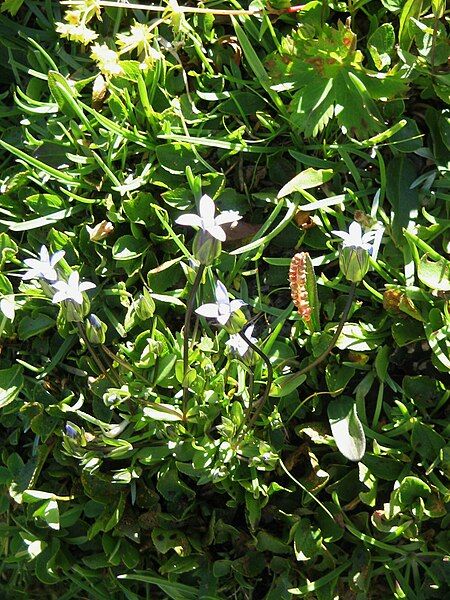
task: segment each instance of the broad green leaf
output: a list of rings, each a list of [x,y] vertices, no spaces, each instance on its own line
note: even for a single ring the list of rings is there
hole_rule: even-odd
[[[150,403],[150,405],[145,406],[143,410],[144,415],[152,419],[159,421],[174,422],[183,420],[183,413],[177,408],[168,404]]]
[[[426,498],[431,492],[429,485],[420,478],[413,476],[406,476],[401,482],[397,491],[399,503],[402,508],[410,508],[414,501],[418,498]]]
[[[112,251],[113,258],[118,261],[128,261],[140,257],[145,251],[147,247],[145,240],[136,238],[130,235],[124,235],[115,241]]]
[[[55,325],[55,320],[49,316],[43,313],[33,313],[33,316],[25,316],[19,321],[18,328],[18,335],[20,340],[26,340],[37,335],[41,334]]]
[[[420,259],[417,270],[418,277],[422,283],[433,290],[446,291],[450,291],[450,262],[444,258],[438,261],[429,261],[427,255],[423,255]]]
[[[360,461],[364,455],[366,447],[366,440],[362,425],[356,411],[356,406],[352,398],[346,397],[342,397],[331,401],[328,406],[328,416],[333,436],[339,450],[347,459],[354,461]]]
[[[37,509],[33,514],[34,517],[38,517],[44,520],[51,529],[58,530],[60,529],[59,516],[59,510],[58,503],[54,500],[47,500],[44,504]]]
[[[276,198],[280,199],[297,191],[309,189],[320,186],[330,180],[333,176],[333,170],[329,169],[321,169],[317,170],[312,168],[308,168],[297,175],[281,188]]]
[[[23,387],[24,384],[23,369],[22,365],[15,365],[9,368],[0,370],[0,409],[11,403],[17,396]]]
[[[399,247],[404,243],[403,230],[414,224],[418,214],[419,204],[419,196],[417,188],[411,189],[411,185],[417,177],[417,173],[414,165],[406,156],[399,156],[392,159],[388,165],[387,172],[387,179],[386,196],[393,209],[392,224],[393,239]]]
[[[295,373],[287,375],[281,376],[275,379],[272,385],[269,395],[272,397],[283,397],[291,393],[299,387],[306,379],[306,374],[300,374]]]

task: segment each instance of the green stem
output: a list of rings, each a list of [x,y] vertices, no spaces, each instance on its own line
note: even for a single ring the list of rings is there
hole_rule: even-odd
[[[250,348],[260,356],[266,365],[267,369],[267,381],[265,389],[256,409],[248,424],[249,430],[253,426],[261,412],[269,395],[273,380],[273,368],[269,358],[261,349],[248,339],[244,332],[240,330],[239,334],[242,339],[247,343]],[[250,413],[251,405],[251,397],[249,401],[250,402],[248,414]],[[242,434],[238,440],[239,442],[242,437]]]
[[[332,520],[335,521],[335,517],[333,515],[319,499],[309,490],[298,480],[290,473],[281,458],[279,458],[279,463],[286,475],[297,485],[314,501],[325,511]]]
[[[197,291],[201,282],[205,268],[205,265],[201,264],[198,268],[194,282],[190,291],[187,303],[187,307],[184,324],[183,335],[184,339],[183,348],[183,381],[182,385],[183,389],[183,414],[186,414],[188,395],[188,386],[186,383],[186,377],[189,367],[189,353],[190,343],[189,338],[191,321],[194,308],[194,304]]]
[[[344,309],[343,313],[332,339],[327,349],[312,362],[303,369],[299,371],[298,375],[306,374],[314,368],[318,366],[331,352],[335,345],[338,339],[347,320],[348,316],[353,300],[356,288],[356,283],[352,283],[352,284],[345,308]]]
[[[81,323],[77,322],[77,326],[80,335],[84,342],[94,361],[97,365],[103,375],[107,377],[114,386],[117,385],[117,381],[114,381],[112,374],[108,372],[101,360],[92,347],[89,341]]]
[[[115,361],[126,369],[133,373],[140,380],[147,385],[151,387],[152,385],[148,379],[143,376],[126,361],[119,357],[106,346],[102,344],[101,348],[102,348],[103,352],[107,354],[111,359]]]

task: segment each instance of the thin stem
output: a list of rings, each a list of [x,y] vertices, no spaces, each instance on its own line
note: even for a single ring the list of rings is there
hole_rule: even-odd
[[[92,347],[86,335],[82,325],[80,322],[77,322],[77,326],[80,335],[84,342],[94,361],[100,369],[101,373],[109,379],[113,385],[117,385],[119,380],[114,381],[112,374],[108,372],[103,363],[97,354]]]
[[[290,479],[297,485],[313,500],[328,514],[333,521],[335,521],[335,517],[333,515],[319,499],[299,481],[290,473],[281,458],[279,458],[279,463],[283,470]]]
[[[273,379],[273,368],[269,358],[259,347],[249,340],[243,331],[240,331],[239,334],[242,339],[247,343],[250,348],[260,356],[266,365],[267,369],[267,380],[265,389],[263,395],[259,401],[254,413],[250,420],[248,424],[249,430],[253,426],[261,412],[269,395],[270,389],[272,385]],[[250,403],[249,412],[251,407]],[[251,397],[249,402],[251,403]]]
[[[327,349],[312,362],[303,369],[299,371],[298,375],[301,375],[307,373],[320,364],[330,354],[336,343],[338,339],[347,320],[348,316],[353,300],[356,288],[356,283],[352,283],[352,285],[348,297],[347,302],[345,307],[341,318],[334,334],[330,343]]]
[[[108,355],[111,359],[115,361],[123,367],[131,372],[139,379],[148,386],[152,386],[151,382],[143,376],[126,361],[119,357],[106,346],[102,344],[101,348],[102,348],[103,352]]]
[[[188,386],[186,383],[186,377],[189,367],[189,353],[190,343],[189,338],[190,328],[196,294],[202,279],[205,268],[205,265],[201,264],[198,268],[195,279],[189,294],[188,298],[184,324],[183,334],[184,338],[183,349],[183,413],[185,416],[188,397]]]

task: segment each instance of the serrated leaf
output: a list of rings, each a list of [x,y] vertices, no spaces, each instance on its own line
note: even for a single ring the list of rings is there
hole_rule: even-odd
[[[366,440],[362,425],[356,411],[356,406],[352,398],[342,397],[338,399],[331,401],[328,406],[328,416],[333,436],[339,450],[348,460],[355,461],[360,461],[364,455],[366,447]]]

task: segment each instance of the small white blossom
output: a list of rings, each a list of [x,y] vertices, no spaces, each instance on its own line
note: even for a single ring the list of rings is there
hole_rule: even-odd
[[[248,343],[242,338],[240,334],[232,334],[226,344],[230,349],[241,357],[242,357],[246,354],[250,347]],[[253,343],[257,343],[257,339],[254,337],[252,335],[254,329],[254,325],[250,325],[244,332],[249,341]]]
[[[384,229],[385,228],[380,227],[371,230],[363,234],[361,226],[358,222],[354,221],[350,224],[348,232],[335,230],[331,232],[343,240],[342,248],[350,247],[355,248],[362,248],[363,250],[367,250],[374,260],[376,259]]]
[[[230,301],[226,287],[222,282],[218,281],[217,280],[215,293],[216,303],[206,303],[197,308],[195,312],[201,316],[209,318],[215,318],[221,325],[225,325],[228,321],[233,313],[246,304],[243,300],[239,299],[232,300]]]
[[[204,233],[206,232],[216,239],[222,242],[226,240],[226,234],[224,230],[221,226],[225,224],[232,223],[242,218],[240,214],[236,211],[224,211],[215,218],[215,202],[207,195],[203,195],[200,200],[199,207],[199,215],[195,214],[188,214],[180,216],[175,222],[180,225],[187,226],[200,227]]]
[[[40,251],[39,259],[27,259],[23,261],[29,268],[22,277],[22,279],[27,280],[37,278],[41,278],[47,281],[52,282],[58,280],[58,275],[54,267],[62,259],[65,254],[63,250],[58,251],[50,257],[48,250],[44,244]]]
[[[0,310],[5,317],[12,321],[14,320],[15,312],[15,307],[14,296],[9,295],[3,297],[0,302]]]
[[[337,231],[335,230],[331,232],[343,240],[342,247],[360,247],[366,250],[370,250],[372,247],[372,242],[376,231],[369,231],[363,235],[361,226],[358,222],[354,221],[350,224],[348,232],[342,231]]]
[[[88,281],[80,283],[79,280],[79,274],[77,271],[73,271],[69,277],[68,281],[58,281],[52,285],[58,290],[55,294],[52,301],[54,303],[58,303],[67,300],[72,301],[80,305],[83,303],[82,292],[96,287],[94,283]]]

